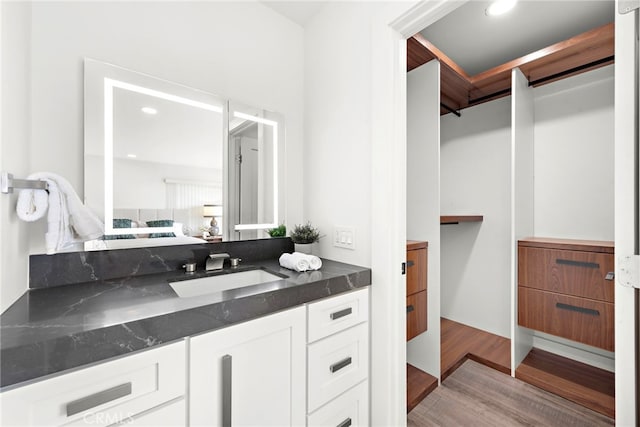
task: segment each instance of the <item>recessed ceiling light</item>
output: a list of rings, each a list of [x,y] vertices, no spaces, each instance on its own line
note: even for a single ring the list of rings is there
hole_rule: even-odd
[[[513,8],[518,0],[494,0],[485,11],[486,16],[496,16],[501,15],[507,12]]]
[[[157,114],[157,109],[150,107],[142,107],[141,110],[143,112],[150,115],[154,115]]]

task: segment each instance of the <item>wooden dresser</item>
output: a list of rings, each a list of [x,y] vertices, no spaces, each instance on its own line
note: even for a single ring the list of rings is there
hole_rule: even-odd
[[[407,241],[407,266],[406,289],[407,331],[407,341],[424,332],[427,330],[427,251],[428,243],[424,241]]]
[[[541,238],[529,238],[518,241],[518,325],[614,352],[614,249],[613,242]]]

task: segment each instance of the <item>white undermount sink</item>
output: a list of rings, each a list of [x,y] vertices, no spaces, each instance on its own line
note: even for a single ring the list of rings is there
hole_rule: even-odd
[[[170,284],[171,288],[182,298],[198,296],[233,289],[270,282],[281,280],[282,277],[260,269],[256,269],[212,276],[203,277],[172,282]]]

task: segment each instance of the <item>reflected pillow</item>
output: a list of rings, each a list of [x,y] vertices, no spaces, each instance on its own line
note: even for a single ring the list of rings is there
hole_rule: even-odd
[[[132,223],[131,219],[127,219],[113,218],[113,229],[122,228],[132,228]],[[117,235],[107,235],[103,236],[103,240],[109,240],[130,239],[135,239],[137,236],[130,234],[119,234]]]
[[[146,223],[148,227],[167,227],[172,228],[174,221],[172,220],[155,220],[151,221],[147,221]],[[150,233],[149,238],[172,237],[177,237],[172,231],[167,233]]]

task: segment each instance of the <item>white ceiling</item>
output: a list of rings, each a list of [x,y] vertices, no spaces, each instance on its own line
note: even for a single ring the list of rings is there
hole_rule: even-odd
[[[490,1],[472,0],[462,6],[421,32],[423,36],[465,70],[468,75],[474,75],[550,45],[567,39],[591,29],[614,21],[615,4],[613,0],[520,0],[512,11],[502,16],[492,18],[484,14]]]
[[[287,0],[283,1],[261,0],[263,4],[301,26],[304,27],[315,14],[327,3],[326,1],[308,0]]]
[[[484,12],[490,2],[482,0],[470,0],[462,6],[421,32],[425,37],[459,65],[471,76],[550,45],[567,39],[591,29],[614,21],[615,5],[614,0],[520,0],[514,9],[507,14],[499,17],[488,17]],[[324,5],[333,1],[348,1],[346,0],[287,0],[281,1],[261,0],[265,5],[303,27],[317,14]],[[360,1],[382,1],[380,0],[356,0]]]

